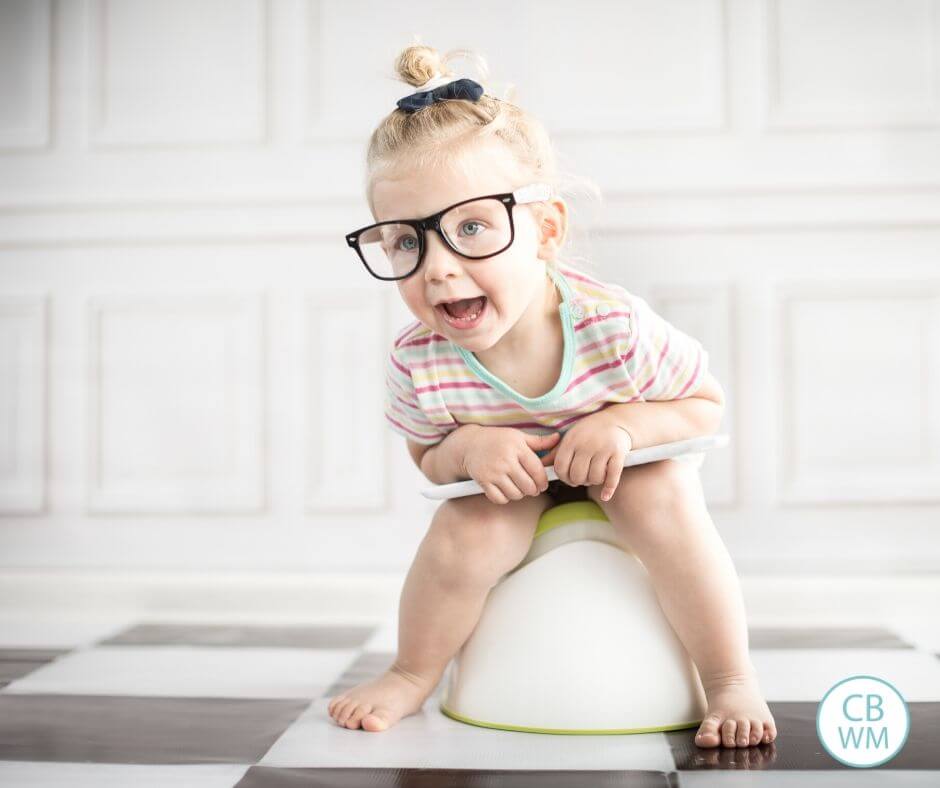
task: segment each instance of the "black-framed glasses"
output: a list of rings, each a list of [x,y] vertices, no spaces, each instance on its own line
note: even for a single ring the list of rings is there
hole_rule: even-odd
[[[463,257],[475,260],[485,259],[497,255],[510,247],[514,239],[513,206],[548,200],[551,195],[551,187],[544,183],[533,183],[510,192],[473,198],[459,202],[423,219],[386,221],[367,226],[348,234],[346,238],[348,245],[354,249],[370,274],[376,278],[389,281],[405,279],[413,274],[422,263],[427,245],[425,234],[428,230],[435,230],[451,250]]]

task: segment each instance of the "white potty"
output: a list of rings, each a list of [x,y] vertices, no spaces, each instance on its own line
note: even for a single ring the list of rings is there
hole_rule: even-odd
[[[696,668],[661,609],[646,570],[634,554],[621,547],[603,510],[592,500],[556,505],[542,514],[530,549],[524,560],[491,590],[477,625],[450,665],[440,710],[449,717],[473,725],[517,731],[564,734],[620,734],[675,730],[698,726],[705,713],[705,696]]]

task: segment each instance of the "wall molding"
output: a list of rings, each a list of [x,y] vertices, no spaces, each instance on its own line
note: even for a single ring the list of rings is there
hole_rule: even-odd
[[[933,39],[940,40],[940,10],[935,2],[926,6],[926,17],[923,27],[927,49],[924,60],[930,82],[932,100],[928,99],[920,105],[912,104],[905,107],[861,108],[818,106],[814,108],[790,107],[780,94],[781,78],[781,33],[780,26],[781,4],[787,0],[763,0],[761,4],[762,36],[764,47],[764,127],[768,132],[811,131],[854,131],[935,129],[940,127],[940,103],[935,99],[940,88],[940,70],[936,69],[937,47]],[[885,7],[890,8],[891,2],[884,2]],[[825,64],[815,64],[819,68]]]
[[[26,5],[33,16],[32,22],[39,32],[32,46],[35,63],[27,78],[33,91],[33,115],[22,124],[0,127],[0,153],[28,153],[49,148],[51,138],[51,122],[54,103],[53,89],[54,81],[53,77],[55,60],[54,33],[56,21],[56,9],[51,0],[32,0]]]
[[[852,462],[850,474],[836,472],[832,467],[807,468],[808,462],[799,462],[795,442],[800,434],[796,404],[800,400],[793,389],[796,323],[792,313],[797,304],[818,302],[839,303],[848,307],[859,301],[879,300],[889,304],[893,301],[922,301],[925,320],[922,351],[915,378],[928,383],[931,370],[931,340],[935,350],[940,350],[940,322],[934,317],[932,334],[930,328],[931,306],[940,307],[940,279],[905,280],[888,278],[879,278],[875,281],[788,281],[778,283],[774,289],[775,302],[774,325],[777,349],[776,370],[780,394],[778,401],[777,475],[778,479],[777,502],[783,505],[927,504],[940,502],[940,464],[924,459],[916,470],[902,472],[904,465],[890,460],[881,465],[874,462],[859,466],[856,459],[846,456],[838,461]],[[929,389],[923,393],[924,406],[918,430],[925,440],[940,441],[940,430],[930,434]],[[867,322],[873,331],[879,331],[877,312]],[[934,361],[933,387],[940,376],[940,364]],[[939,443],[927,447],[927,453],[936,459]],[[874,360],[871,367],[874,374],[880,374],[879,364]],[[940,416],[933,414],[933,424],[940,424]],[[845,391],[845,397],[852,397],[852,391]],[[933,310],[933,314],[940,314],[939,308]]]
[[[254,112],[236,120],[217,121],[187,127],[168,124],[158,125],[145,120],[142,125],[132,121],[114,122],[110,117],[105,81],[108,69],[116,66],[108,60],[107,39],[109,30],[108,5],[104,0],[91,0],[86,7],[87,54],[86,71],[88,128],[87,143],[90,148],[118,149],[187,148],[197,147],[212,148],[234,145],[261,145],[267,141],[267,130],[270,124],[269,107],[272,90],[271,49],[269,39],[270,17],[270,0],[243,0],[253,6],[257,23],[253,33],[257,71],[255,75],[256,106]]]
[[[96,293],[87,301],[86,318],[88,331],[86,472],[87,476],[87,513],[198,514],[242,513],[263,514],[267,511],[266,492],[268,431],[267,390],[266,298],[262,292],[209,291]],[[108,315],[154,322],[175,313],[202,321],[224,331],[225,379],[215,408],[224,417],[221,429],[227,451],[224,461],[207,473],[194,474],[187,478],[167,478],[164,471],[152,473],[148,478],[127,479],[108,478],[105,431],[111,417],[103,403],[107,402],[107,374],[131,375],[121,358],[109,360],[105,353],[105,321]],[[134,445],[134,436],[128,433],[122,439]],[[138,350],[147,358],[153,347]],[[178,385],[167,380],[167,389]],[[149,414],[141,411],[141,420]]]
[[[305,424],[305,511],[310,516],[332,516],[345,519],[354,514],[382,515],[392,509],[388,454],[388,433],[380,402],[385,383],[384,377],[389,298],[392,294],[385,291],[360,288],[314,291],[307,294],[304,305],[306,319],[304,420]],[[334,413],[339,410],[361,414],[354,423],[339,421]],[[363,477],[370,480],[363,490],[361,483]]]
[[[12,357],[5,359],[0,354],[0,369],[13,369],[13,375],[0,380],[0,388],[14,384],[7,400],[10,404],[10,411],[0,414],[0,419],[11,419],[8,425],[0,423],[0,434],[12,437],[11,445],[0,448],[0,515],[45,513],[48,493],[49,437],[49,360],[51,352],[49,322],[49,293],[0,292],[0,341],[4,340],[2,322],[12,326]],[[10,457],[9,463],[3,461],[8,452]],[[2,343],[0,351],[7,349]]]

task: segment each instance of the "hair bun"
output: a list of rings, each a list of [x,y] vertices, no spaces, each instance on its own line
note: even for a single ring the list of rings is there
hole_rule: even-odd
[[[396,69],[401,79],[411,85],[416,87],[424,84],[434,77],[441,76],[453,76],[452,72],[444,66],[444,61],[436,50],[430,47],[422,45],[412,45],[403,50],[396,61]]]

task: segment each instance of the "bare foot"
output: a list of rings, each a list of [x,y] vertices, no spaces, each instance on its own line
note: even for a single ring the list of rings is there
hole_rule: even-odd
[[[401,718],[417,712],[436,685],[423,681],[418,677],[400,670],[394,664],[381,676],[371,681],[360,684],[350,690],[331,699],[328,709],[331,717],[340,725],[352,729],[362,728],[371,732],[383,731],[397,723]]]
[[[746,747],[774,741],[777,734],[775,723],[758,685],[756,673],[725,677],[708,684],[703,682],[707,703],[706,715],[695,737],[695,744],[700,747]]]

